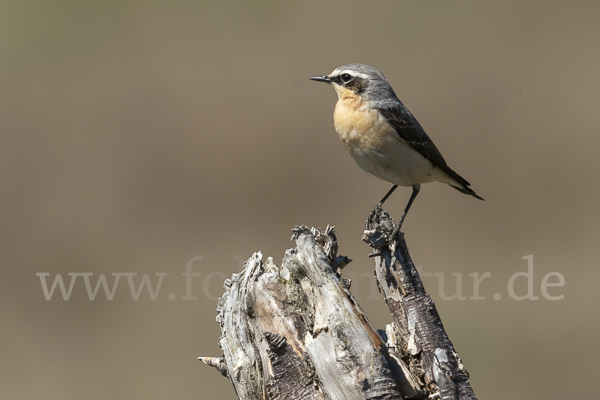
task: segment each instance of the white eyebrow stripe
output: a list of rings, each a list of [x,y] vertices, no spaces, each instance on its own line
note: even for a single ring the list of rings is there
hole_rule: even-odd
[[[352,75],[350,76],[358,77],[364,79],[369,79],[369,75],[364,73],[362,73],[352,70],[343,70],[345,71],[341,71],[335,75],[333,76],[339,76],[345,73]]]

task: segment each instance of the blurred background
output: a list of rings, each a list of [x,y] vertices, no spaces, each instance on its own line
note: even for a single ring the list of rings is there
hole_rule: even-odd
[[[478,201],[440,184],[425,185],[403,226],[408,244],[450,336],[471,375],[474,390],[480,399],[597,397],[600,317],[594,307],[598,302],[600,129],[600,6],[598,2],[359,1],[244,1],[6,1],[0,7],[0,310],[0,397],[7,399],[144,399],[237,398],[229,381],[195,359],[199,356],[220,356],[215,308],[224,282],[255,250],[281,261],[294,225],[336,226],[341,252],[354,260],[344,272],[353,280],[353,291],[375,327],[381,328],[392,319],[373,284],[370,248],[361,241],[365,217],[391,186],[362,174],[339,141],[331,122],[336,96],[332,88],[307,80],[350,62],[366,63],[382,70],[400,98],[416,116],[450,163],[486,201]],[[411,191],[400,188],[385,206],[398,219]],[[93,290],[103,273],[110,289],[121,274],[110,301],[101,286],[92,301],[85,286],[86,276]],[[58,273],[64,280],[66,301],[58,284],[49,293]],[[531,279],[517,275],[511,297],[508,283],[518,272],[529,272]],[[487,273],[476,294],[472,282]],[[182,275],[188,267],[195,275],[187,281]],[[141,285],[146,274],[154,292]],[[528,294],[538,299],[515,300]]]

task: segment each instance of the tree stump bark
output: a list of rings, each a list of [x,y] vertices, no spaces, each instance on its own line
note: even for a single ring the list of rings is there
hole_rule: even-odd
[[[271,256],[264,263],[260,252],[254,254],[244,265],[243,270],[225,282],[225,292],[218,304],[218,318],[222,332],[219,344],[224,353],[222,357],[199,357],[204,363],[214,367],[231,380],[239,399],[280,399],[377,400],[437,398],[444,399],[476,399],[469,383],[468,374],[446,334],[434,304],[426,292],[410,257],[402,233],[393,237],[395,223],[386,212],[377,207],[369,216],[363,238],[374,249],[375,275],[394,320],[384,331],[375,330],[350,292],[350,280],[341,276],[341,270],[352,260],[337,254],[338,246],[333,227],[322,231],[301,226],[293,229],[296,248],[287,250],[280,266],[275,265]]]

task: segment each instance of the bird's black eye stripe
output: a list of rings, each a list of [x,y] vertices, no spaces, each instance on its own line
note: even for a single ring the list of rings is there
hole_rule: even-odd
[[[352,80],[353,76],[347,73],[344,73],[340,75],[340,79],[342,83],[347,83]]]

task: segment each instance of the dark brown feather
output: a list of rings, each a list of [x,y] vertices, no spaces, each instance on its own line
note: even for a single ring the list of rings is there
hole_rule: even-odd
[[[471,195],[482,200],[480,196],[476,195],[474,191],[468,187],[471,184],[449,167],[442,155],[433,142],[410,111],[402,104],[378,108],[381,114],[390,124],[395,130],[400,138],[422,154],[434,165],[446,173],[463,187],[452,186],[463,193]]]

